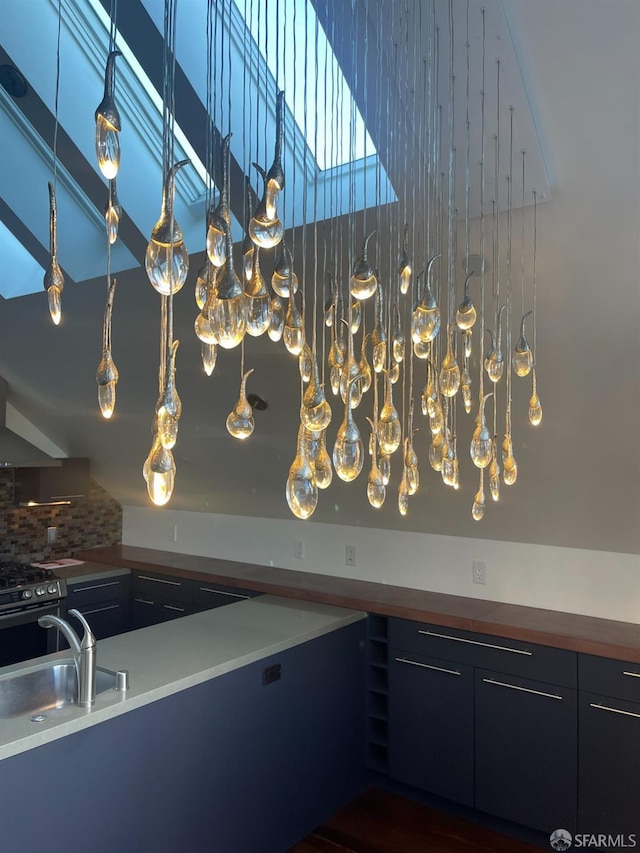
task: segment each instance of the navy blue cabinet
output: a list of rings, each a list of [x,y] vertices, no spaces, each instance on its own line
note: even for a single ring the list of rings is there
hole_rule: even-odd
[[[616,834],[623,833],[640,833],[640,788],[638,782],[640,770],[640,665],[586,655],[579,655],[580,694],[579,699],[579,824],[581,832]]]
[[[65,601],[63,615],[81,635],[82,629],[73,616],[67,614],[70,609],[77,609],[85,616],[97,640],[119,634],[129,630],[130,620],[130,575],[126,573],[88,581],[78,578],[67,583],[67,597]],[[60,634],[62,644],[66,647],[66,642]]]

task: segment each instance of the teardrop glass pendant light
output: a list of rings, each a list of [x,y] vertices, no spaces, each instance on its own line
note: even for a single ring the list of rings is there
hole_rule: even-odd
[[[406,467],[403,466],[403,470],[401,479],[398,490],[398,510],[401,516],[406,516],[408,510],[409,488]]]
[[[535,366],[532,371],[533,382],[532,387],[532,393],[529,402],[528,417],[532,426],[537,426],[542,422],[543,412],[540,399],[537,393],[537,384]]]
[[[121,123],[119,113],[114,100],[115,58],[122,55],[120,51],[114,50],[109,53],[106,65],[103,99],[95,112],[95,146],[99,169],[104,177],[108,180],[114,179],[118,172],[120,161],[120,146],[119,135],[121,131]]]
[[[285,178],[282,163],[282,149],[284,130],[284,91],[278,91],[276,98],[276,133],[274,159],[265,179],[264,196],[265,211],[268,219],[274,221],[277,217],[277,206],[278,198],[285,185]]]
[[[212,287],[216,287],[215,283],[218,269],[214,267],[206,256],[197,273],[194,296],[198,308],[202,310],[206,303]]]
[[[253,257],[255,245],[251,239],[249,232],[249,226],[253,213],[253,194],[249,179],[245,176],[246,204],[246,221],[245,234],[243,239],[242,248],[243,269],[245,281],[250,282],[253,269]]]
[[[59,325],[61,318],[61,297],[64,286],[64,277],[58,261],[57,246],[57,205],[54,185],[50,181],[48,185],[49,195],[49,228],[50,250],[49,263],[44,275],[43,283],[48,295],[48,302],[51,319],[55,325]]]
[[[375,232],[371,232],[364,239],[361,252],[355,262],[350,281],[350,291],[352,296],[356,299],[361,300],[365,300],[372,296],[376,290],[377,285],[377,281],[375,269],[371,265],[368,259],[368,245],[371,238]]]
[[[489,487],[491,496],[494,502],[498,502],[500,495],[500,467],[498,462],[497,443],[497,438],[494,436],[493,444],[492,459],[489,468]]]
[[[447,397],[454,397],[459,388],[461,375],[460,369],[455,356],[454,345],[453,340],[455,332],[455,327],[448,328],[447,343],[447,351],[445,356],[442,361],[439,379],[440,392]]]
[[[513,444],[510,434],[506,434],[503,440],[502,450],[503,468],[503,480],[506,485],[512,485],[516,483],[518,472],[517,464],[513,452]]]
[[[465,362],[461,377],[461,391],[465,412],[469,414],[472,408],[471,385],[471,378]]]
[[[472,516],[475,521],[480,521],[484,517],[486,504],[486,498],[484,488],[484,471],[481,469],[480,476],[480,481],[479,488],[475,496],[472,508]]]
[[[469,284],[474,272],[470,272],[465,279],[463,298],[456,310],[456,325],[462,331],[469,331],[474,325],[477,318],[477,312],[469,294]]]
[[[324,490],[330,486],[333,478],[333,469],[330,457],[326,447],[326,431],[322,430],[320,434],[318,452],[312,464],[314,469],[317,488]]]
[[[116,399],[116,388],[119,377],[118,371],[112,357],[111,342],[112,316],[116,281],[113,278],[109,286],[104,316],[103,325],[102,356],[96,374],[96,380],[98,388],[98,402],[102,416],[106,419],[111,418],[115,409]]]
[[[286,484],[286,494],[287,502],[292,513],[299,519],[307,519],[314,513],[318,500],[318,489],[313,466],[308,457],[304,441],[304,428],[301,424],[298,431],[297,450],[295,458],[290,468]]]
[[[319,368],[315,355],[312,359],[312,368],[311,381],[304,394],[301,412],[301,421],[306,428],[312,430],[326,430],[331,420],[332,414],[331,409],[326,399],[323,386],[320,380]]]
[[[285,309],[281,300],[276,295],[270,299],[270,322],[268,330],[268,336],[273,342],[277,342],[281,340],[283,335],[285,318]]]
[[[333,461],[335,470],[342,481],[349,482],[355,479],[361,472],[364,460],[364,449],[359,430],[354,420],[349,402],[351,393],[347,393],[344,406],[344,418],[337,435],[333,450]],[[351,380],[351,384],[358,382],[358,376]]]
[[[350,326],[352,334],[356,334],[359,330],[362,320],[362,304],[359,300],[355,299],[351,303],[351,321]]]
[[[382,452],[386,454],[391,454],[395,452],[400,445],[402,434],[402,429],[398,413],[393,403],[392,385],[388,371],[385,371],[385,397],[378,421],[378,441]]]
[[[260,269],[259,257],[260,249],[256,246],[253,252],[253,260],[251,277],[245,288],[246,304],[246,330],[249,335],[256,337],[260,336],[268,330],[270,323],[270,298],[266,283]]]
[[[309,383],[312,375],[313,365],[313,355],[311,349],[305,339],[301,352],[298,357],[299,372],[302,380],[305,384]]]
[[[215,368],[217,357],[217,343],[209,343],[201,342],[201,357],[203,368],[207,376],[211,376]]]
[[[414,309],[411,324],[412,340],[416,342],[429,343],[436,337],[440,329],[441,314],[431,288],[431,272],[435,261],[439,259],[441,255],[436,255],[430,259],[426,272],[424,289],[421,297]]]
[[[284,230],[282,223],[278,217],[270,218],[267,211],[267,193],[266,189],[267,175],[262,167],[255,163],[253,165],[262,177],[265,185],[265,190],[263,196],[256,209],[249,225],[249,233],[254,243],[261,248],[267,249],[276,246],[282,241]]]
[[[484,364],[488,376],[492,382],[496,383],[501,379],[504,369],[504,359],[502,351],[502,316],[506,306],[502,305],[498,312],[498,321],[497,326],[498,330],[497,337],[492,330],[486,329],[491,339],[491,345],[489,350],[486,355]]]
[[[371,458],[371,465],[368,476],[367,489],[367,498],[371,506],[375,508],[380,508],[384,503],[386,496],[386,489],[382,473],[378,465],[377,452],[377,435],[375,426],[372,420],[368,418],[371,428],[370,440]]]
[[[349,404],[352,409],[357,408],[360,404],[363,394],[361,377],[358,362],[355,360],[353,342],[353,334],[347,322],[343,321],[347,329],[347,354],[340,378],[340,394],[344,403],[346,400],[347,394],[349,394]]]
[[[116,179],[114,178],[109,181],[109,193],[107,201],[104,208],[105,221],[107,236],[110,245],[114,245],[117,240],[119,223],[121,219],[123,211],[118,199],[116,183]]]
[[[253,432],[255,425],[253,414],[253,410],[247,399],[246,392],[246,383],[247,379],[254,371],[251,369],[243,374],[240,386],[239,397],[226,421],[226,428],[230,435],[236,438],[243,440],[249,437]]]
[[[246,299],[243,287],[235,272],[234,266],[232,241],[229,227],[225,225],[227,246],[225,251],[226,261],[219,273],[217,279],[217,292],[212,298],[208,313],[209,319],[213,333],[217,341],[223,348],[228,349],[234,348],[243,340],[246,330]]]
[[[407,240],[408,226],[405,222],[404,231],[402,252],[400,257],[398,270],[400,282],[400,291],[403,296],[408,293],[411,282],[412,274],[412,266],[408,254],[408,244]]]
[[[480,402],[478,414],[476,420],[476,424],[470,447],[470,456],[475,466],[482,469],[486,467],[491,463],[493,455],[493,440],[486,423],[485,408],[486,402],[493,392],[489,394],[484,395]]]
[[[172,451],[164,447],[157,437],[148,458],[148,466],[145,462],[148,495],[156,506],[164,506],[170,499],[174,490],[176,467]]]
[[[176,355],[179,344],[179,340],[174,340],[169,347],[167,359],[165,386],[158,401],[156,409],[157,423],[157,435],[160,442],[165,449],[170,450],[174,447],[177,439],[179,421],[182,410],[182,404],[176,388]]]
[[[173,165],[166,174],[163,186],[161,215],[152,232],[145,256],[145,266],[149,280],[158,293],[165,296],[177,293],[183,286],[187,276],[189,265],[188,253],[183,240],[182,232],[174,216],[175,175],[179,169],[190,163],[187,158]]]
[[[531,371],[533,364],[533,354],[525,336],[525,325],[527,317],[531,315],[534,311],[527,311],[522,318],[520,328],[520,335],[516,345],[512,361],[513,368],[518,377],[522,377],[527,376]]]
[[[400,311],[398,305],[394,303],[393,310],[394,324],[392,342],[392,356],[394,361],[398,364],[402,362],[404,358],[405,343],[405,339],[400,317]]]
[[[289,353],[295,356],[299,356],[302,351],[305,341],[305,335],[303,319],[295,303],[294,295],[290,293],[284,324],[283,338],[285,346]]]
[[[387,350],[387,337],[384,320],[384,309],[382,287],[378,281],[375,299],[375,323],[373,331],[371,335],[373,368],[376,373],[381,373],[384,369],[386,364]]]
[[[207,229],[206,246],[207,254],[212,265],[219,268],[225,264],[227,257],[227,232],[231,226],[231,219],[229,209],[229,182],[230,148],[231,132],[223,138],[221,145],[221,180],[219,201],[216,207],[207,212]]]
[[[432,468],[437,472],[441,472],[442,468],[444,436],[442,430],[436,433],[432,433],[432,440],[429,448],[428,455],[429,462]]]
[[[271,280],[271,284],[274,291],[277,295],[285,299],[288,299],[290,291],[295,294],[298,289],[298,279],[293,267],[293,258],[289,249],[283,240],[280,245],[280,250],[274,268]]]

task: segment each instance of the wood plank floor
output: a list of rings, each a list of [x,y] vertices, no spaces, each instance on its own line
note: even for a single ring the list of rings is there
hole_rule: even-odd
[[[408,853],[540,853],[540,848],[511,838],[375,788],[370,788],[355,800],[338,812],[309,836],[290,849],[288,853]]]

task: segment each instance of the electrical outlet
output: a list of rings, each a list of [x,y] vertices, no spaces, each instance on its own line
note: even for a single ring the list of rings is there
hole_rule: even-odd
[[[482,561],[473,561],[472,566],[473,576],[473,583],[478,584],[487,584],[487,566],[486,562]]]
[[[173,542],[177,542],[178,533],[178,529],[176,524],[170,524],[169,526],[168,535],[169,541]]]
[[[53,526],[47,528],[47,544],[51,544],[55,542],[57,538],[57,527]]]
[[[305,544],[304,540],[296,539],[294,545],[294,554],[295,558],[299,559],[303,559],[305,556]]]
[[[346,545],[345,552],[345,564],[349,566],[356,566],[356,552],[355,545]]]

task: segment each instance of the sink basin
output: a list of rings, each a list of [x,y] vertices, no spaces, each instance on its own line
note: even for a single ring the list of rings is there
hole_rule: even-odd
[[[25,672],[18,672],[0,679],[0,719],[45,713],[60,708],[77,703],[77,677],[75,663],[67,661],[35,667]],[[116,682],[116,674],[97,667],[96,676],[96,695],[114,687]]]

